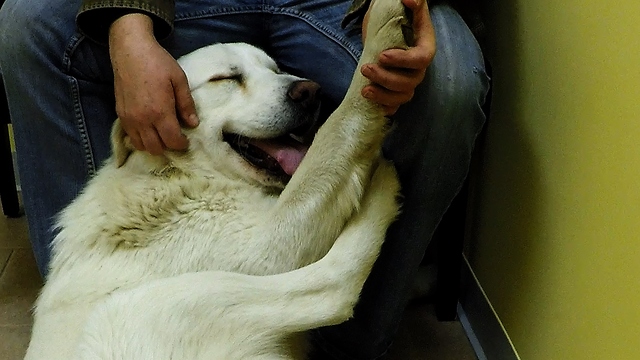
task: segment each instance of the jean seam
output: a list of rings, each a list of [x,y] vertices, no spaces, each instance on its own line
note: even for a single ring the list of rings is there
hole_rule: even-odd
[[[96,171],[95,159],[87,129],[86,121],[80,99],[80,91],[77,79],[73,76],[69,74],[71,69],[71,61],[72,55],[79,45],[86,37],[77,32],[70,40],[64,52],[62,61],[63,67],[63,72],[67,77],[71,94],[71,98],[73,105],[73,111],[75,119],[74,123],[79,134],[82,147],[88,176],[93,176]]]
[[[268,13],[274,15],[284,15],[296,18],[303,21],[340,46],[348,52],[357,63],[362,53],[345,38],[330,28],[317,21],[311,16],[301,11],[290,9],[286,9],[265,5],[260,7],[232,7],[210,8],[205,10],[176,14],[174,22],[176,22],[199,19],[218,16],[229,15],[245,14]]]

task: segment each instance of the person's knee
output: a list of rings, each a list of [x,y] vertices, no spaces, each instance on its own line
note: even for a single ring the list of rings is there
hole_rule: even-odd
[[[482,106],[489,88],[489,79],[482,51],[474,36],[457,12],[447,5],[440,5],[433,8],[431,12],[432,19],[436,33],[437,45],[437,51],[434,59],[427,72],[427,80],[430,87],[429,91],[436,94],[437,104],[441,104],[450,109],[456,109],[469,115],[477,113]],[[464,119],[466,114],[455,114]]]
[[[489,79],[485,69],[484,64],[478,64],[468,63],[462,66],[452,69],[447,73],[447,82],[439,96],[440,100],[439,102],[445,106],[442,113],[441,119],[452,127],[457,127],[462,131],[467,129],[474,133],[484,124],[486,117],[484,110],[484,105],[489,88]]]
[[[34,29],[40,25],[37,21],[37,11],[34,9],[29,9],[27,5],[30,2],[14,1],[8,1],[0,11],[0,46],[2,50],[3,57],[13,57],[19,49],[23,48],[26,42],[30,42],[34,35]]]
[[[0,65],[4,67],[14,63],[21,64],[37,54],[47,53],[42,50],[55,48],[56,53],[62,54],[65,44],[68,39],[68,30],[75,28],[74,21],[74,15],[76,10],[73,5],[74,1],[63,1],[59,0],[51,1],[7,0],[0,11],[0,59]]]
[[[448,108],[458,109],[460,111],[470,111],[475,112],[484,103],[489,85],[489,80],[483,59],[480,52],[480,57],[475,56],[470,56],[459,51],[456,56],[440,52],[437,56],[441,55],[443,57],[435,60],[430,72],[431,80],[437,89],[438,95],[438,103],[444,105]],[[468,52],[473,50],[464,49]]]

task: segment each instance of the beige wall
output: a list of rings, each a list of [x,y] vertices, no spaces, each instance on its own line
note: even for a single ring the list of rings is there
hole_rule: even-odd
[[[522,360],[640,359],[640,2],[636,0],[601,1],[591,0],[564,0],[560,1],[520,0],[507,1],[489,0],[485,7],[490,37],[489,54],[494,67],[494,103],[487,135],[483,169],[479,174],[477,201],[469,257],[471,265]]]

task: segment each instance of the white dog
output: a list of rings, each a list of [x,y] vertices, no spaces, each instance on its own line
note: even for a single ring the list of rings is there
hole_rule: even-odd
[[[357,71],[344,101],[319,130],[309,148],[305,143],[314,126],[318,103],[314,96],[317,84],[280,72],[273,60],[259,50],[243,43],[205,47],[179,59],[188,77],[201,122],[197,128],[185,131],[191,146],[186,153],[168,152],[162,157],[134,150],[117,120],[112,134],[113,154],[81,194],[60,216],[49,276],[36,305],[34,329],[26,358],[41,360],[98,359],[305,359],[304,331],[342,322],[349,318],[383,240],[387,228],[396,215],[398,186],[393,167],[380,158],[380,148],[388,124],[380,107],[359,95],[367,81]],[[400,25],[408,22],[400,0],[379,0],[374,2],[362,62],[374,62],[381,50],[406,46]]]

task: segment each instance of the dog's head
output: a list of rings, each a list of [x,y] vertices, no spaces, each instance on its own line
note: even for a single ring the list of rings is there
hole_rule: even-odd
[[[221,173],[226,176],[243,179],[267,187],[283,188],[300,163],[317,129],[317,119],[319,111],[318,83],[280,72],[274,60],[261,50],[247,44],[235,43],[211,45],[197,50],[178,59],[187,76],[201,125],[193,129],[182,129],[190,143],[187,153],[165,152],[165,160],[183,171],[201,173]],[[122,166],[134,151],[120,125],[116,122],[112,135],[114,154],[118,166]],[[140,156],[149,161],[163,163],[161,159],[153,159],[149,154]]]

